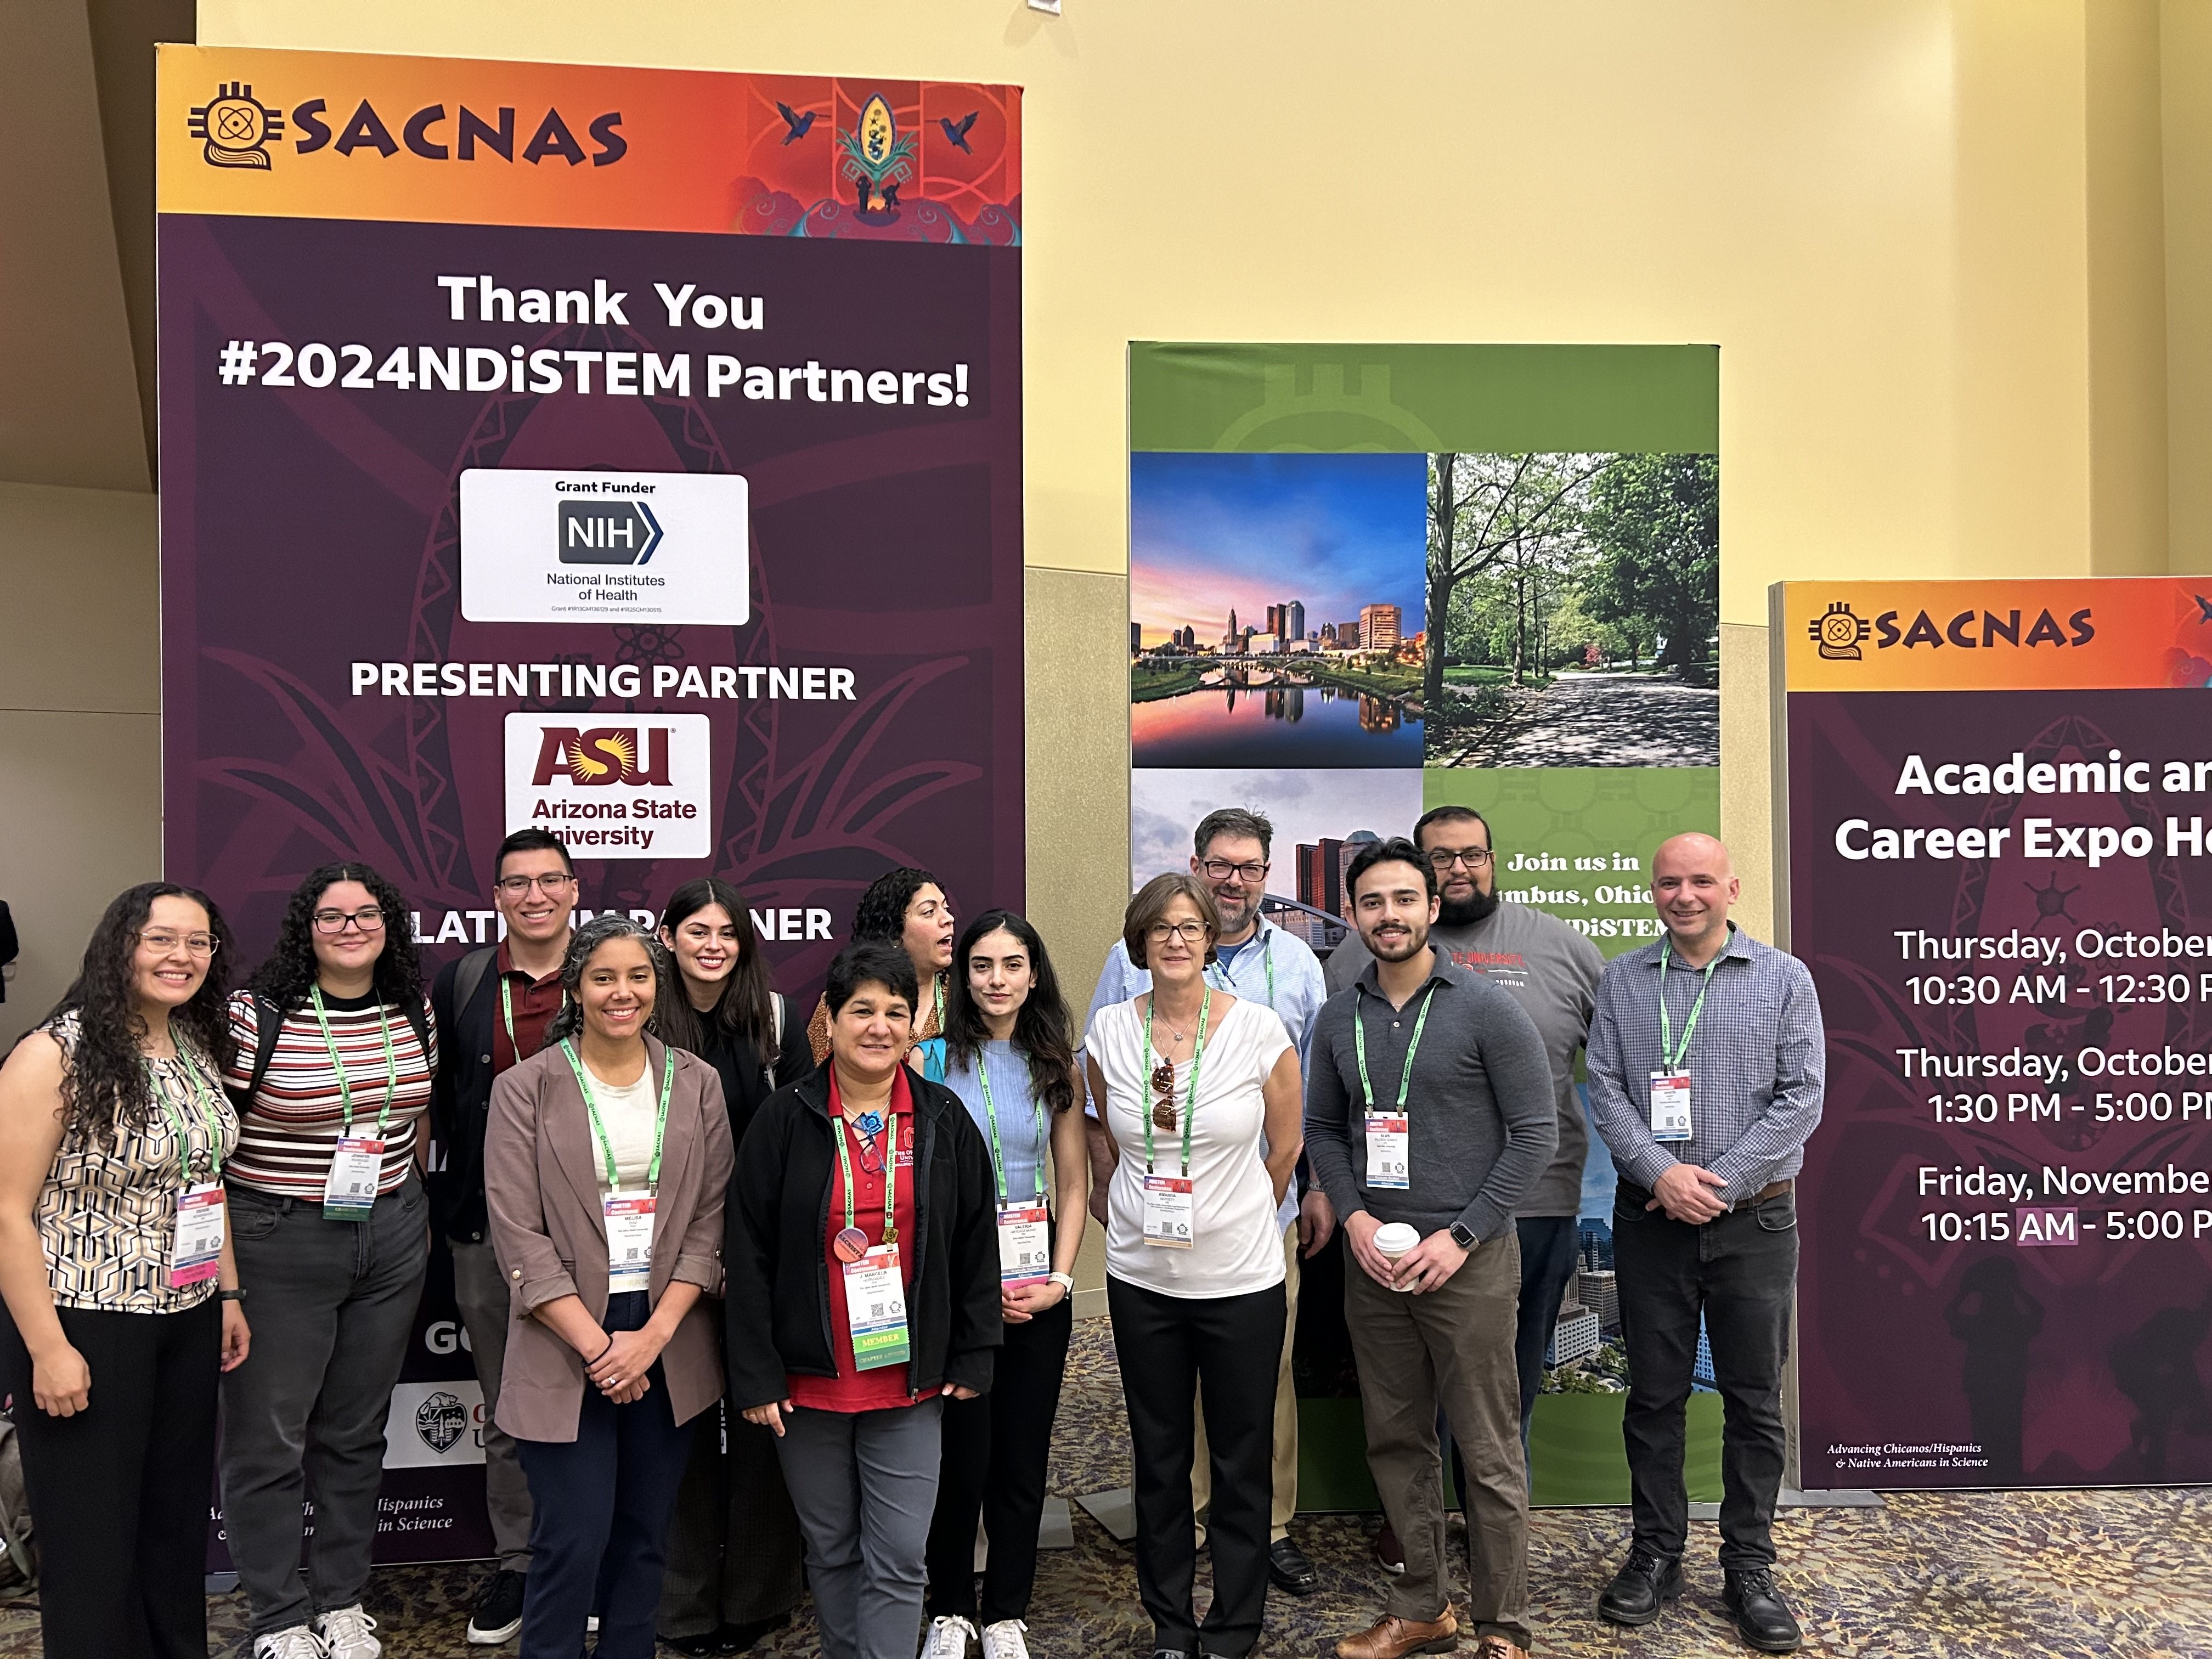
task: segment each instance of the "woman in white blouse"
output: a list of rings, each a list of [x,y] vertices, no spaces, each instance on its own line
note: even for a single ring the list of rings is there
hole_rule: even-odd
[[[1097,1012],[1086,1038],[1089,1082],[1114,1151],[1107,1222],[1109,1303],[1133,1437],[1139,1593],[1155,1626],[1155,1655],[1241,1659],[1259,1638],[1267,1579],[1273,1407],[1285,1316],[1283,1256],[1276,1212],[1301,1152],[1301,1089],[1296,1048],[1273,1011],[1205,983],[1220,923],[1211,894],[1192,876],[1158,876],[1133,898],[1125,915],[1124,939],[1132,963],[1151,970],[1151,992]],[[1213,1493],[1209,1527],[1215,1595],[1202,1627],[1193,1612],[1195,1539],[1190,1484],[1195,1397],[1202,1382]]]

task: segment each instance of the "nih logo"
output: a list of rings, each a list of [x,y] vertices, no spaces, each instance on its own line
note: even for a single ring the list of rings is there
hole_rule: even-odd
[[[562,563],[635,566],[648,562],[664,532],[648,507],[642,501],[563,500],[558,503],[558,558]]]

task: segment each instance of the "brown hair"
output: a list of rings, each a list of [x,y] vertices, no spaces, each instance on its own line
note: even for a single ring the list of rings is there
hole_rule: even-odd
[[[1162,921],[1170,903],[1179,896],[1193,902],[1210,934],[1203,960],[1209,964],[1216,958],[1212,941],[1219,936],[1221,926],[1218,907],[1211,891],[1192,875],[1183,872],[1169,872],[1152,878],[1133,896],[1125,913],[1123,939],[1132,966],[1147,968],[1145,947],[1146,936],[1152,926]]]

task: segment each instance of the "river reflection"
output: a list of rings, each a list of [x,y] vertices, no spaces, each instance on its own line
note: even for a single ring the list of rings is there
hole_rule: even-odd
[[[1334,687],[1210,688],[1132,706],[1133,764],[1174,767],[1273,765],[1358,767],[1419,766],[1423,758],[1422,722],[1388,699]]]

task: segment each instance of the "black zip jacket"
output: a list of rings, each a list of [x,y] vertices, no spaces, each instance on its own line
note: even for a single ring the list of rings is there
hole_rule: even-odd
[[[788,1374],[836,1376],[827,1247],[836,1159],[826,1066],[769,1096],[761,1105],[740,1146],[726,1212],[726,1328],[731,1402],[740,1409],[785,1399]],[[911,1251],[908,1303],[910,1393],[927,1395],[949,1382],[983,1392],[992,1384],[994,1351],[1003,1341],[993,1179],[988,1147],[957,1094],[908,1072],[915,1129],[915,1237],[901,1243]]]

